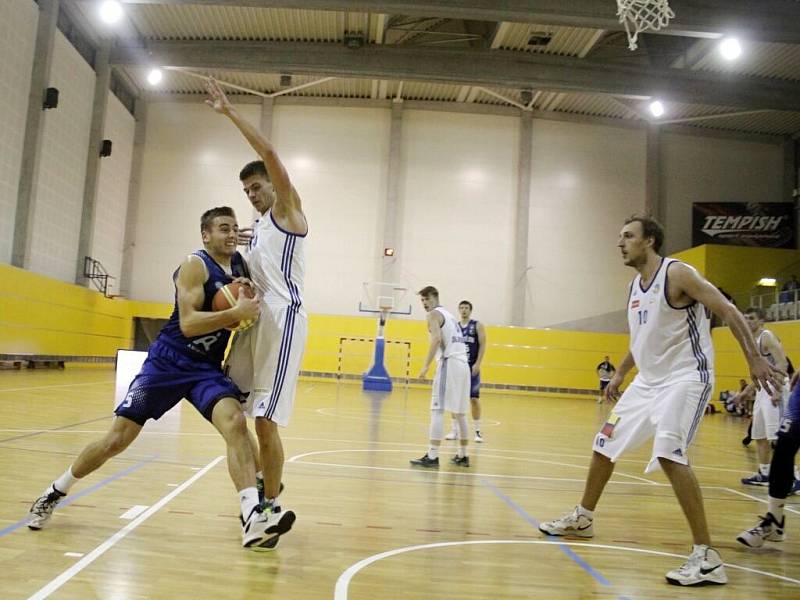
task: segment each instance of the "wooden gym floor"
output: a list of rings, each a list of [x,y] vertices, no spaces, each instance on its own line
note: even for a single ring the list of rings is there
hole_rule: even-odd
[[[728,565],[729,585],[693,591],[666,585],[663,573],[678,566],[690,549],[687,527],[663,475],[644,476],[647,448],[621,461],[598,509],[593,540],[551,540],[539,534],[535,524],[570,510],[580,497],[593,436],[607,409],[588,399],[552,399],[485,393],[485,444],[470,446],[472,466],[468,471],[448,464],[453,445],[446,442],[440,472],[412,470],[407,461],[424,453],[428,434],[428,391],[398,389],[386,397],[363,394],[357,385],[301,381],[293,422],[284,433],[286,456],[284,506],[295,510],[299,520],[274,553],[257,553],[241,549],[237,499],[225,469],[223,441],[188,404],[149,425],[129,450],[77,485],[44,531],[31,532],[23,524],[29,504],[66,467],[85,444],[103,434],[111,420],[114,374],[109,368],[69,369],[65,371],[0,371],[0,589],[2,598],[202,598],[366,599],[385,598],[726,598],[800,598],[800,497],[791,497],[787,541],[759,551],[746,550],[733,539],[765,510],[766,489],[743,487],[738,480],[755,469],[755,452],[741,447],[744,421],[720,414],[705,418],[692,454],[703,489],[715,542]]]

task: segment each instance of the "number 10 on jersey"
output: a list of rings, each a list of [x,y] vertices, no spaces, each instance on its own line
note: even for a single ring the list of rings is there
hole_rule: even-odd
[[[644,309],[646,310],[640,310],[637,312],[638,316],[638,324],[641,325],[646,324],[648,319],[648,310]]]

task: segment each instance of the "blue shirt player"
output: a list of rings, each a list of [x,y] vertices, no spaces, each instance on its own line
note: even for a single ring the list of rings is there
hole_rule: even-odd
[[[204,248],[188,256],[173,275],[175,287],[175,306],[171,317],[151,346],[141,370],[132,382],[124,399],[115,410],[115,417],[107,434],[101,439],[87,445],[66,472],[54,481],[32,505],[27,524],[30,529],[39,530],[48,522],[57,504],[70,490],[75,483],[99,468],[110,458],[125,450],[138,435],[147,420],[159,418],[185,397],[225,438],[230,475],[239,494],[242,519],[242,545],[249,548],[269,549],[275,546],[279,535],[291,527],[294,515],[289,512],[274,517],[262,512],[256,488],[256,471],[254,458],[249,444],[245,418],[240,407],[241,392],[222,371],[221,362],[230,334],[228,327],[235,327],[240,321],[255,319],[259,313],[259,300],[240,294],[232,308],[215,312],[211,310],[212,299],[218,289],[234,280],[248,283],[246,263],[236,249],[238,227],[233,209],[220,206],[205,212],[201,219],[201,231]]]
[[[471,318],[473,307],[472,302],[463,299],[459,304],[459,324],[468,352],[468,360],[471,371],[471,385],[470,394],[471,410],[475,431],[475,443],[482,443],[483,439],[481,431],[481,407],[479,398],[480,388],[480,370],[486,346],[486,335],[484,325],[480,322]],[[451,432],[445,438],[451,440],[457,439],[456,421],[453,419]]]

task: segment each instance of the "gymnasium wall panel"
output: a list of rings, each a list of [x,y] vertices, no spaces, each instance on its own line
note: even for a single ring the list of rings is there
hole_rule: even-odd
[[[26,123],[29,93],[34,57],[38,11],[36,3],[31,0],[4,0],[0,5],[0,98],[0,262],[10,262],[11,258],[19,180]]]
[[[383,109],[330,108],[295,106],[276,106],[274,116],[273,139],[300,195],[309,224],[309,234],[306,241],[305,303],[308,310],[316,313],[357,314],[363,282],[375,280],[382,255],[383,225],[383,209],[385,198],[391,112]]]
[[[516,201],[519,136],[519,118],[409,110],[404,112],[403,122],[400,195],[403,218],[400,252],[401,280],[415,292],[427,284],[439,288],[442,304],[455,314],[459,300],[469,299],[475,307],[475,317],[493,325],[510,323]],[[411,296],[410,300],[415,318],[424,318],[424,313],[418,298]]]
[[[783,156],[781,145],[746,141],[665,133],[661,137],[661,198],[663,218],[665,222],[667,252],[676,252],[692,246],[692,204],[696,202],[779,202],[792,199],[783,198]]]
[[[529,326],[548,326],[624,308],[629,283],[635,272],[623,265],[617,245],[619,232],[626,217],[644,209],[646,140],[644,131],[595,125],[542,120],[533,120],[529,244],[525,322]]]
[[[33,217],[32,242],[29,267],[32,271],[70,282],[75,279],[89,135],[93,106],[95,73],[60,31],[56,31],[50,85],[60,90],[58,108],[45,111],[40,165],[36,189],[36,202]]]
[[[203,212],[215,206],[229,206],[235,209],[240,227],[250,226],[253,216],[253,210],[241,187],[238,174],[243,165],[255,158],[255,154],[228,120],[198,101],[194,103],[151,102],[148,107],[146,144],[136,224],[136,232],[130,293],[132,298],[146,301],[171,302],[173,297],[172,274],[186,255],[201,247],[200,218]],[[252,122],[259,123],[259,106],[244,105],[237,108]]]
[[[113,93],[109,92],[104,133],[103,137],[112,141],[112,156],[101,158],[96,205],[95,223],[93,241],[90,255],[101,263],[115,279],[109,281],[109,293],[117,293],[121,271],[126,214],[130,181],[135,123],[133,116],[126,109]]]

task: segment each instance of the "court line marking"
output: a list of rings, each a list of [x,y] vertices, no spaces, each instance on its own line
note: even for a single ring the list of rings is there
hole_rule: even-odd
[[[85,555],[83,553],[73,552],[66,552],[65,551],[64,556],[70,557],[79,558],[83,557]]]
[[[0,393],[13,392],[22,392],[32,390],[50,389],[57,388],[73,387],[91,385],[110,385],[114,382],[110,380],[106,381],[87,382],[68,384],[60,384],[44,386],[36,386],[17,388],[0,388]]]
[[[76,493],[69,495],[59,503],[62,508],[68,506],[77,500],[118,479],[125,476],[157,459],[159,455],[153,455],[110,476],[95,484]],[[22,527],[27,525],[28,516],[0,530],[0,538]]]
[[[355,452],[384,453],[392,452],[397,453],[405,453],[407,450],[389,450],[367,449],[340,449],[336,450],[313,451],[293,456],[285,462],[300,462],[299,459],[314,455],[316,455]],[[587,466],[543,460],[539,459],[497,456],[486,457],[492,458],[532,462],[572,467],[584,470],[588,470]],[[626,477],[657,486],[663,484],[644,478],[637,476],[619,472],[615,472],[615,474],[622,477]],[[320,463],[304,463],[307,464],[322,464]]]
[[[522,508],[522,506],[517,503],[497,487],[488,481],[482,479],[481,483],[490,489],[493,493],[507,504],[520,516],[527,522],[532,525],[538,530],[539,526],[539,521]],[[563,544],[558,544],[563,553],[602,585],[612,587],[611,582],[601,573],[595,569],[568,546]],[[629,600],[622,595],[619,600]]]
[[[347,600],[349,584],[355,575],[364,568],[380,560],[408,552],[463,545],[513,544],[562,545],[578,547],[589,549],[623,551],[659,556],[678,558],[683,560],[687,559],[685,555],[632,547],[581,542],[540,540],[471,540],[469,541],[442,542],[418,545],[398,548],[370,556],[348,567],[339,577],[335,585],[334,600]],[[769,572],[724,562],[725,567],[768,577],[794,584],[800,585],[800,580]]]
[[[145,505],[134,505],[119,517],[120,519],[131,520],[135,518],[145,511],[149,507]]]
[[[374,420],[368,416],[359,416],[344,414],[331,414],[325,411],[331,411],[335,409],[325,407],[314,409],[319,414],[331,417],[355,420],[368,421]],[[388,419],[381,418],[381,422],[407,423],[428,425],[429,421],[421,419],[414,415],[412,419],[402,419],[396,418],[392,419],[391,417],[401,417],[405,414],[410,413],[397,413],[393,415],[391,413]],[[481,420],[482,426],[497,426],[501,425],[501,421],[491,420]]]
[[[761,503],[768,504],[768,500],[736,490],[729,488],[721,488],[727,491],[736,495],[742,496],[746,498],[754,500]],[[785,511],[794,513],[795,514],[800,514],[800,510],[796,510],[787,504],[783,507]]]
[[[42,600],[57,590],[90,564],[115,545],[142,523],[203,476],[226,457],[222,455],[213,460],[174,490],[159,500],[138,517],[94,549],[71,567],[66,570],[28,598],[28,600]]]

